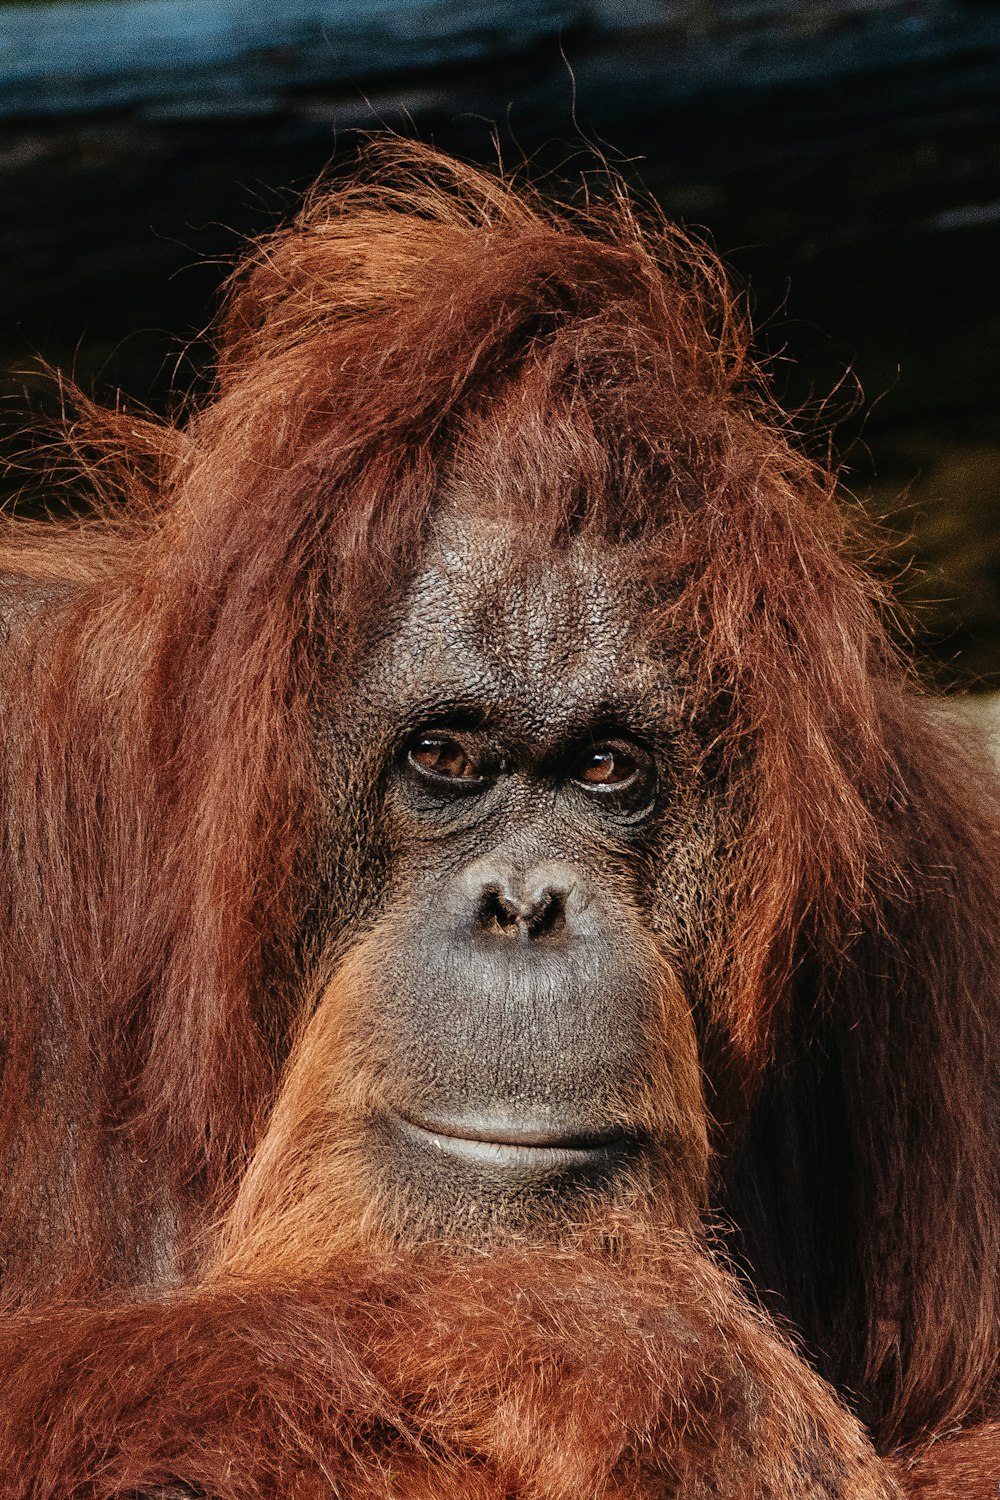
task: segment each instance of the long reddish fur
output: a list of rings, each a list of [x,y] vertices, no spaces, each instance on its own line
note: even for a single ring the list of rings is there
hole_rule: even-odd
[[[4,1044],[0,1241],[8,1313],[0,1330],[0,1469],[5,1496],[108,1496],[183,1481],[214,1497],[307,1496],[823,1495],[807,1469],[817,1445],[843,1464],[843,1495],[996,1496],[1000,1256],[997,997],[1000,807],[985,764],[920,698],[886,640],[880,597],[830,473],[801,456],[766,392],[737,309],[713,258],[666,226],[642,227],[623,198],[604,211],[556,211],[508,185],[417,148],[390,149],[368,174],[311,202],[297,225],[258,246],[234,277],[220,329],[217,389],[182,428],[82,407],[68,439],[92,492],[92,519],[65,525],[6,522],[0,551],[4,734],[0,975]],[[320,793],[311,751],[314,716],[413,567],[441,492],[469,486],[546,545],[584,528],[641,551],[679,658],[686,716],[703,734],[744,826],[703,988],[717,1158],[715,1198],[746,1230],[732,1247],[801,1332],[811,1359],[854,1400],[878,1448],[701,1238],[667,1233],[617,1261],[586,1246],[461,1259],[442,1251],[324,1255],[311,1216],[269,1257],[233,1210],[219,1237],[213,1227],[253,1157],[282,1084],[291,1092],[304,1055],[286,1066],[298,1018],[308,1007],[297,940],[312,884]],[[849,1161],[837,1245],[816,1232],[829,1142],[808,1139],[796,1091],[815,1076]],[[761,1209],[761,1159],[782,1165]]]

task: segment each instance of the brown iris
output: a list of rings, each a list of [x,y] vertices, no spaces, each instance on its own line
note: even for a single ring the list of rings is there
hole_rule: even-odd
[[[601,790],[606,788],[616,790],[639,785],[649,780],[648,758],[636,747],[627,746],[620,743],[605,742],[589,747],[579,759],[573,772],[574,780],[586,787]]]
[[[446,735],[424,734],[413,741],[408,752],[408,760],[416,769],[430,775],[447,779],[472,781],[480,779],[480,771],[459,742],[455,739]]]

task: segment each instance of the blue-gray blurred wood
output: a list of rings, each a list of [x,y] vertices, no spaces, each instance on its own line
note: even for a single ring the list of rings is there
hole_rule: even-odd
[[[234,114],[265,113],[277,107],[288,91],[306,84],[357,79],[515,55],[574,20],[572,7],[550,0],[447,0],[443,3],[400,0],[111,0],[0,7],[0,112],[7,117],[134,107],[152,113]]]
[[[877,71],[880,67],[990,49],[1000,40],[1000,21],[990,6],[953,0],[706,0],[504,0],[110,0],[0,6],[0,113],[8,118],[129,108],[151,117],[175,114],[234,116],[280,110],[289,94],[308,85],[357,82],[465,64],[525,57],[545,38],[572,42],[581,84],[610,87],[621,83],[624,63],[631,88],[655,88],[676,98],[719,87],[762,87]]]

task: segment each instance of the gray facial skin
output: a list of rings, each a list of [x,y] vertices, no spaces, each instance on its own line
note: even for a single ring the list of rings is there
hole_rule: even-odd
[[[380,816],[370,825],[338,830],[331,842],[382,872],[367,918],[380,931],[368,1027],[384,1105],[370,1121],[369,1167],[399,1219],[430,1232],[500,1225],[519,1228],[577,1208],[579,1199],[647,1191],[659,1153],[687,1148],[650,1123],[649,1099],[662,1069],[662,955],[679,963],[697,919],[692,902],[711,843],[705,811],[691,794],[693,748],[682,739],[670,663],[649,626],[650,602],[629,578],[623,553],[581,542],[539,557],[502,526],[465,520],[439,535],[396,617],[387,622],[351,697],[355,720],[333,727],[330,775],[336,806],[352,805],[344,770],[368,764],[383,788]],[[336,900],[342,913],[363,881],[349,865],[337,874]],[[471,774],[443,775],[432,767],[438,754]],[[684,1049],[693,1051],[693,1026],[686,1010]],[[599,779],[611,765],[621,781]]]

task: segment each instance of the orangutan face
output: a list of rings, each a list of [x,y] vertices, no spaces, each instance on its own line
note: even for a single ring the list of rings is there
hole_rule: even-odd
[[[384,854],[383,885],[371,915],[379,927],[365,979],[364,1026],[372,1085],[363,1148],[374,1192],[391,1204],[390,1217],[402,1233],[480,1233],[484,1226],[515,1228],[581,1213],[581,1200],[628,1201],[663,1189],[683,1216],[698,1198],[704,1173],[705,1137],[694,1029],[682,979],[704,908],[699,873],[711,849],[710,820],[692,793],[669,662],[645,625],[642,592],[617,554],[582,542],[547,556],[531,556],[508,529],[466,520],[440,533],[396,618],[375,650],[355,698],[365,709],[336,746],[334,765],[359,764],[379,741],[385,798],[375,835]]]

